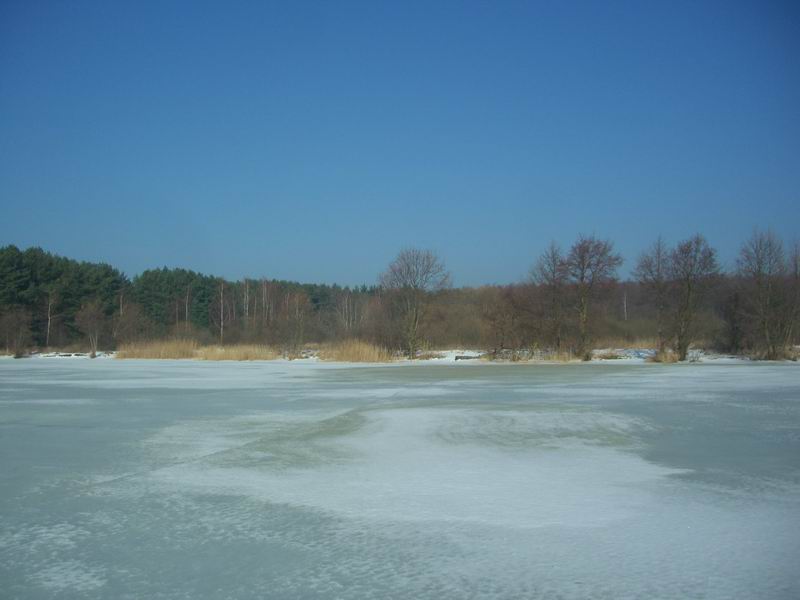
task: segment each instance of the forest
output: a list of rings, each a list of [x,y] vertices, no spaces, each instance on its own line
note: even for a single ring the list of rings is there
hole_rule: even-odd
[[[796,358],[800,317],[800,254],[797,243],[789,247],[771,231],[757,231],[742,244],[734,270],[722,271],[715,250],[700,233],[670,246],[659,238],[639,255],[627,280],[617,276],[623,261],[610,240],[580,235],[568,249],[553,243],[532,262],[528,278],[516,284],[453,288],[444,261],[430,250],[404,248],[373,284],[353,287],[250,278],[235,281],[178,268],[149,269],[131,278],[112,265],[76,261],[35,247],[22,250],[12,245],[0,248],[0,339],[7,353],[16,356],[47,349],[74,349],[94,353],[160,340],[189,340],[202,346],[263,345],[291,357],[307,346],[357,340],[412,359],[437,348],[471,348],[483,350],[491,357],[515,360],[535,356],[590,359],[595,348],[641,347],[654,349],[653,361],[686,361],[691,347],[766,359]]]

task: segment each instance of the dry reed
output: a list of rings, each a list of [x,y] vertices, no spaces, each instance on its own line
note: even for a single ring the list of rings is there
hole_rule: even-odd
[[[121,345],[116,353],[115,357],[119,359],[191,359],[195,357],[198,346],[196,342],[192,340],[178,339],[166,340],[139,342],[135,342]]]
[[[678,354],[670,349],[665,349],[657,352],[646,360],[649,362],[660,363],[674,363],[678,362]]]
[[[610,350],[606,350],[598,353],[594,354],[592,358],[600,360],[617,360],[623,358],[622,356],[614,351]]]
[[[658,339],[650,337],[637,337],[633,338],[615,337],[608,336],[599,338],[592,343],[593,347],[597,349],[619,349],[642,348],[658,348]]]
[[[427,360],[438,359],[442,358],[442,353],[435,351],[420,351],[415,358],[418,360]]]
[[[343,362],[390,362],[393,358],[391,352],[384,348],[358,340],[348,340],[342,342],[325,345],[320,348],[318,356],[323,360]]]
[[[199,346],[196,341],[176,339],[147,342],[139,342],[122,345],[116,354],[116,358],[123,359],[192,359],[216,361],[231,360],[237,361],[272,360],[280,357],[280,353],[270,347],[261,345],[204,346]]]
[[[243,344],[238,345],[226,346],[206,346],[198,349],[196,358],[203,360],[218,361],[223,361],[227,360],[240,361],[274,360],[278,358],[282,355],[273,348],[265,345]]]
[[[548,351],[542,352],[540,356],[533,359],[548,362],[560,362],[565,363],[578,361],[579,357],[567,349],[566,351]]]

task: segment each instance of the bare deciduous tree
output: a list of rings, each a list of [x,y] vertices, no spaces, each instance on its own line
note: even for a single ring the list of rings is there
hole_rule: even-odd
[[[365,318],[367,300],[363,295],[357,294],[347,288],[336,294],[334,307],[337,324],[346,339],[351,337],[355,334]]]
[[[275,325],[280,302],[279,298],[280,292],[279,286],[265,278],[261,278],[257,284],[261,292],[257,294],[257,299],[260,306],[260,316],[257,321],[264,338],[270,337],[274,332],[272,330]]]
[[[581,235],[571,248],[565,262],[570,281],[574,284],[577,294],[577,308],[579,324],[579,336],[577,352],[585,360],[589,360],[591,356],[591,349],[589,345],[589,316],[591,303],[601,285],[616,280],[616,270],[622,263],[622,257],[618,254],[613,252],[613,245],[610,241],[597,239],[593,236],[585,236]]]
[[[392,297],[398,310],[405,349],[410,358],[415,358],[418,349],[420,324],[424,316],[430,293],[449,287],[450,280],[449,275],[440,259],[432,251],[409,248],[401,251],[381,276],[379,280],[381,285]]]
[[[23,308],[13,307],[0,317],[0,334],[4,338],[6,350],[16,358],[22,357],[30,345],[32,340],[31,329],[31,313]]]
[[[513,286],[500,287],[494,286],[485,286],[479,290],[479,298],[481,317],[488,327],[494,355],[510,346],[516,348],[517,315],[513,301]]]
[[[546,309],[544,318],[547,332],[552,339],[557,351],[561,352],[563,341],[565,316],[564,312],[565,296],[565,288],[568,278],[568,271],[564,256],[560,248],[555,242],[552,242],[531,269],[531,280],[542,288],[545,294]]]
[[[795,343],[798,332],[800,328],[800,242],[795,242],[793,246],[789,261],[790,297],[790,303],[791,309],[789,322],[791,330],[788,336],[790,343]]]
[[[231,302],[228,297],[230,291],[226,290],[224,279],[219,279],[215,293],[212,301],[209,305],[209,320],[212,325],[217,331],[220,345],[224,342],[225,336],[225,326],[232,320],[231,313]]]
[[[649,250],[640,256],[634,275],[638,281],[647,291],[656,309],[656,324],[659,354],[664,352],[668,341],[667,332],[667,315],[671,284],[669,277],[671,255],[663,239],[659,237]]]
[[[719,272],[715,250],[709,246],[705,238],[698,234],[678,244],[671,254],[669,265],[670,277],[675,283],[677,293],[675,319],[675,350],[680,361],[685,361],[694,335],[693,331],[698,299],[707,286]]]
[[[96,299],[82,305],[81,309],[76,313],[75,322],[79,330],[86,336],[90,346],[90,354],[91,358],[95,358],[97,352],[99,339],[106,324],[106,316],[100,301]]]
[[[59,295],[55,286],[51,286],[47,288],[46,309],[46,325],[45,346],[50,347],[50,339],[53,322],[56,317],[54,313],[55,308],[59,301]]]
[[[310,315],[311,308],[308,295],[301,291],[287,293],[284,299],[289,339],[289,348],[292,353],[298,352],[301,348],[304,340],[306,324]]]
[[[191,290],[192,286],[191,282],[187,284],[185,293],[184,298],[184,334],[188,334],[190,328],[190,324],[189,311],[191,299]]]
[[[792,280],[790,276],[791,265],[785,254],[782,242],[773,232],[757,232],[742,246],[738,262],[738,270],[745,286],[744,303],[744,311],[747,319],[752,325],[754,341],[760,351],[767,360],[774,360],[784,357],[791,342],[796,308],[793,301]]]
[[[117,344],[137,341],[145,339],[152,335],[154,327],[152,323],[147,317],[139,304],[126,302],[120,305],[120,310],[114,315],[113,322],[113,337]],[[184,326],[184,334],[187,330]]]

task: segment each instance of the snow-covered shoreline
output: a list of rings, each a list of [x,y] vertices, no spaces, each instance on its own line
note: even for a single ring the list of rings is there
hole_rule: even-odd
[[[520,359],[496,358],[487,360],[488,353],[480,350],[459,348],[428,352],[425,357],[414,360],[400,358],[388,363],[379,363],[339,361],[321,361],[314,351],[305,352],[303,358],[279,358],[268,361],[233,361],[237,362],[278,362],[307,364],[320,362],[345,365],[445,365],[553,365],[576,364],[653,364],[652,358],[656,350],[648,348],[599,348],[593,350],[593,357],[591,361],[582,361],[577,358],[570,360],[557,360],[549,358],[545,353],[538,354],[534,353]],[[731,364],[760,362],[747,357],[717,353],[697,349],[690,351],[687,363]],[[45,359],[92,360],[88,352],[60,352],[35,352],[25,356],[21,359]],[[113,359],[116,355],[116,351],[99,351],[95,359]],[[797,361],[785,360],[769,362],[790,363]],[[1,355],[0,359],[14,359],[9,355]],[[170,360],[174,359],[148,359],[138,360]],[[198,359],[178,359],[190,361]]]

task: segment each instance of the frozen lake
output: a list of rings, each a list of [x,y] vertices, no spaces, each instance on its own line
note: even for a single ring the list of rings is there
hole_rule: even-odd
[[[800,589],[800,364],[403,365],[352,367],[294,362],[246,363],[33,359],[0,361],[0,594],[4,598],[647,598],[799,598]]]

